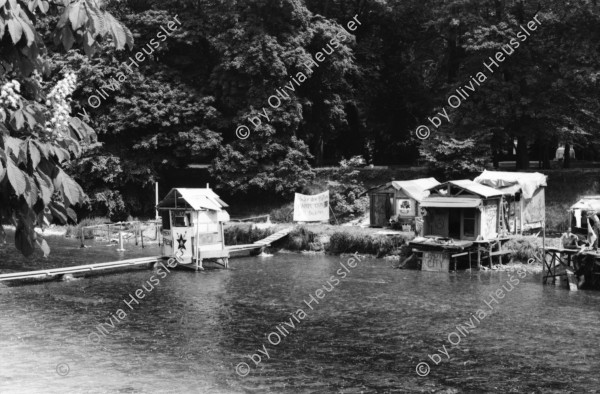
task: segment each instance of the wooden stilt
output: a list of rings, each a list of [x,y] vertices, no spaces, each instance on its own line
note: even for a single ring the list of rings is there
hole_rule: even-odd
[[[566,270],[569,289],[572,291],[577,291],[578,289],[578,284],[577,279],[573,271],[569,269]]]

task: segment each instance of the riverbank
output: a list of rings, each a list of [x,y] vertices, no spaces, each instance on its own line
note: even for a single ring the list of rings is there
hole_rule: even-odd
[[[286,238],[272,245],[273,250],[287,250],[297,252],[317,252],[338,255],[351,252],[368,255],[378,258],[384,258],[391,261],[401,261],[410,255],[411,251],[407,245],[415,236],[414,232],[404,232],[386,229],[355,226],[314,224],[297,226]],[[225,230],[226,245],[231,245],[252,243],[268,236],[273,233],[290,226],[292,224],[261,224],[257,225],[236,223],[226,225]],[[531,259],[542,254],[543,240],[541,236],[525,236],[514,238],[505,244],[505,249],[512,251],[511,261],[525,263]],[[560,246],[560,239],[546,237],[546,246]],[[532,272],[541,272],[541,264]],[[535,266],[528,263],[528,267]]]
[[[350,252],[381,257],[392,254],[399,254],[406,243],[414,238],[414,233],[383,229],[355,226],[343,226],[320,224],[297,225],[286,238],[272,245],[273,249],[284,249],[296,252],[323,252],[337,255]],[[271,234],[285,228],[289,228],[292,224],[281,224],[271,225],[261,224],[257,226],[250,224],[236,224],[227,224],[224,230],[226,245],[248,244],[267,237]]]
[[[312,224],[296,225],[288,237],[274,243],[266,252],[270,254],[286,251],[297,253],[339,255],[356,253],[377,258],[384,258],[391,266],[396,267],[410,255],[411,251],[407,245],[414,237],[414,232],[404,232],[385,229],[343,225]],[[227,223],[224,229],[225,245],[250,244],[263,239],[284,228],[288,228],[293,224],[249,223]],[[511,262],[525,263],[529,272],[541,272],[541,264],[537,265],[526,264],[532,257],[541,255],[542,237],[518,237],[506,243],[505,247],[512,251]],[[70,239],[65,237],[66,229],[60,226],[54,226],[38,232],[42,235],[57,239]],[[17,253],[12,244],[14,240],[14,229],[7,228],[9,236],[9,249]],[[558,246],[560,239],[546,238],[546,246]],[[21,256],[18,260],[23,261],[25,269],[39,269],[26,262],[25,258]],[[127,249],[133,253],[142,247],[128,243]],[[511,265],[494,267],[500,270]],[[22,270],[17,267],[10,266],[11,269]],[[5,255],[9,250],[5,250],[0,255]],[[41,268],[47,268],[45,262]],[[53,251],[49,259],[55,255]],[[68,265],[78,265],[74,262]]]

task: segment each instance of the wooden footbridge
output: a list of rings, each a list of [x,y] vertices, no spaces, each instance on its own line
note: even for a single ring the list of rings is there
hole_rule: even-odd
[[[249,251],[257,249],[263,249],[269,246],[273,243],[283,238],[289,234],[293,228],[289,227],[290,228],[283,229],[271,235],[264,239],[255,242],[251,244],[236,245],[226,246],[226,247],[230,252],[234,252]]]
[[[7,281],[44,281],[61,279],[68,274],[79,277],[88,275],[102,271],[117,269],[125,269],[143,266],[151,266],[160,260],[162,256],[147,257],[104,263],[91,264],[44,270],[30,271],[0,275],[0,282]]]
[[[99,263],[60,268],[3,274],[0,275],[0,282],[10,282],[15,281],[26,282],[34,282],[58,280],[64,279],[66,275],[70,275],[74,277],[83,277],[93,275],[97,273],[111,271],[124,270],[143,267],[150,268],[166,257],[161,256],[146,257],[123,260],[105,263]],[[292,231],[291,227],[279,231],[262,240],[250,244],[225,246],[231,252],[248,251],[267,247],[286,236]]]

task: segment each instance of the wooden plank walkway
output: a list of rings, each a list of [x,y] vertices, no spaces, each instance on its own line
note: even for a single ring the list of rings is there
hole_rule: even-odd
[[[20,272],[0,275],[0,282],[4,281],[27,280],[42,280],[53,279],[68,274],[82,274],[105,270],[121,268],[128,268],[151,264],[160,260],[163,256],[152,256],[148,257],[139,258],[103,263],[92,264],[52,269]],[[262,248],[285,237],[292,231],[292,227],[279,231],[262,240],[256,242],[252,244],[225,246],[231,252],[235,252]]]
[[[109,269],[122,268],[126,268],[143,265],[151,264],[161,259],[161,256],[150,256],[152,257],[147,257],[132,259],[118,261],[106,263],[101,263],[84,265],[60,268],[44,270],[20,272],[0,275],[0,281],[7,281],[29,279],[43,279],[68,274],[87,273]]]
[[[270,245],[274,242],[278,241],[286,236],[292,231],[293,227],[290,227],[279,231],[271,235],[264,239],[257,241],[252,244],[234,245],[224,247],[231,252],[236,252],[240,251],[251,250],[265,247]]]

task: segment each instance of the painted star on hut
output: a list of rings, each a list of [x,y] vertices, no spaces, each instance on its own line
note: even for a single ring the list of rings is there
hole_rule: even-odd
[[[177,239],[178,245],[178,249],[182,250],[180,249],[186,250],[185,244],[186,242],[186,238],[185,240],[182,234],[179,234],[179,238]]]

